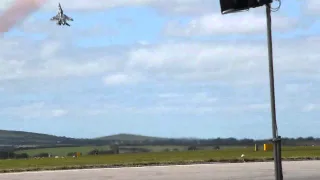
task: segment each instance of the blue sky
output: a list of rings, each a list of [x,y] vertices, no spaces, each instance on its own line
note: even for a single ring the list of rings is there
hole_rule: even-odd
[[[125,1],[117,0],[104,1],[74,0],[60,0],[66,14],[75,19],[69,27],[61,27],[47,20],[56,14],[58,1],[48,0],[47,4],[3,36],[0,40],[0,117],[1,129],[29,131],[74,137],[95,137],[118,133],[133,133],[156,136],[171,137],[190,137],[213,138],[217,137],[258,138],[271,138],[271,121],[267,59],[265,11],[264,7],[252,9],[248,12],[221,16],[218,2],[189,0],[182,1],[140,0]],[[318,43],[320,45],[319,2],[314,0],[296,1],[288,2],[284,1],[280,10],[272,14],[273,26],[277,113],[280,136],[292,137],[307,136],[319,136],[320,84],[319,58]],[[7,4],[0,4],[1,8],[6,9]]]

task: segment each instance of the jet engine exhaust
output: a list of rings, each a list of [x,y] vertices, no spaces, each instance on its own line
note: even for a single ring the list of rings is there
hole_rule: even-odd
[[[6,10],[4,12],[0,17],[0,33],[2,34],[9,31],[12,28],[17,24],[21,22],[31,14],[40,8],[47,0],[16,0],[11,7],[10,7]]]

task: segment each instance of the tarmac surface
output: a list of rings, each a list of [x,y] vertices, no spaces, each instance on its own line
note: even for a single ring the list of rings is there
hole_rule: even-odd
[[[251,163],[217,164],[195,165],[163,166],[127,168],[92,169],[84,170],[75,170],[53,171],[32,172],[18,173],[0,174],[0,179],[3,180],[196,180],[270,180],[274,180],[274,166],[273,162],[266,162],[262,163],[258,162],[259,163]],[[292,161],[290,162],[283,162],[283,174],[284,180],[300,180],[304,179],[311,180],[320,180],[320,161]]]

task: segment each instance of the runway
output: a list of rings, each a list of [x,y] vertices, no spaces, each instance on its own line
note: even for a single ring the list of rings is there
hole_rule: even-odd
[[[249,163],[227,164],[218,164],[196,165],[176,166],[148,167],[126,168],[104,169],[77,170],[57,171],[29,172],[22,173],[0,174],[0,179],[3,180],[68,180],[72,179],[77,180],[196,180],[194,179],[201,180],[274,180],[273,162],[267,162],[263,163]],[[294,162],[283,162],[284,180],[300,180],[304,179],[313,180],[320,180],[320,161],[296,161]]]

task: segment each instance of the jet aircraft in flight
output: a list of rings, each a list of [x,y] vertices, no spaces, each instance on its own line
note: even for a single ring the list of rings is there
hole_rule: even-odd
[[[73,21],[73,19],[69,17],[65,14],[64,13],[60,4],[59,2],[58,9],[59,7],[58,14],[50,19],[52,21],[57,21],[57,25],[62,26],[60,25],[65,25],[70,26],[70,24],[66,22],[69,21]]]

